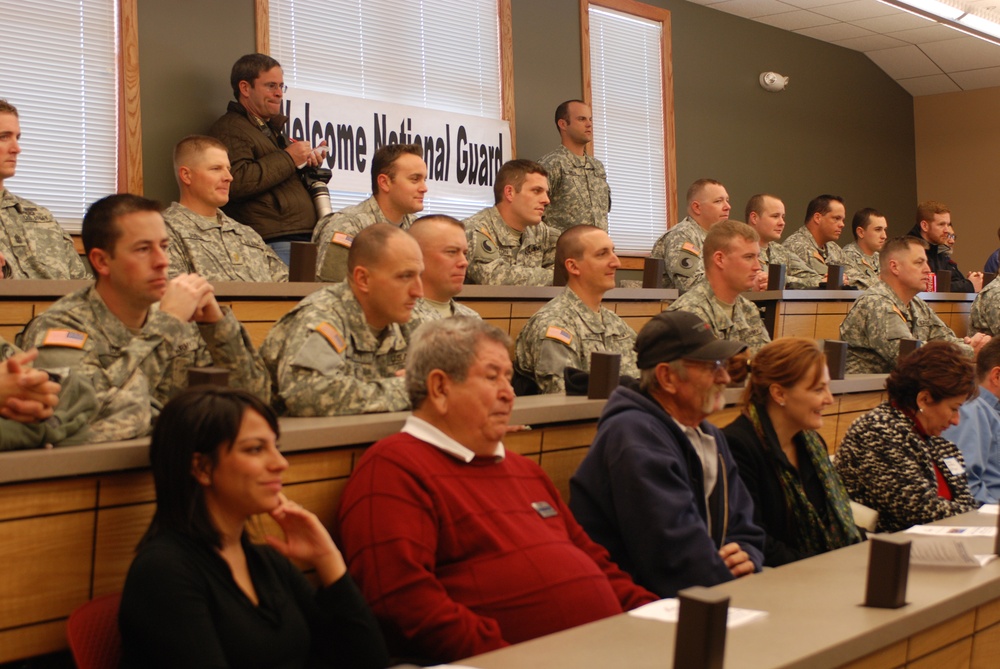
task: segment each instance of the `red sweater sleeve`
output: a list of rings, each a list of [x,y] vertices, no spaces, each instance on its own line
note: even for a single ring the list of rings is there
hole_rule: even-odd
[[[509,645],[501,636],[497,621],[479,615],[452,599],[435,575],[438,521],[430,493],[413,475],[388,459],[375,456],[362,460],[345,489],[339,514],[341,542],[351,573],[361,586],[363,593],[385,629],[391,648],[398,652],[418,654],[422,658],[445,662],[482,653]]]

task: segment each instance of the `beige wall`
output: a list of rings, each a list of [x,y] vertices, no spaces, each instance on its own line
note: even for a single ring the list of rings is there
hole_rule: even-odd
[[[947,203],[951,209],[958,239],[954,257],[963,271],[980,270],[990,253],[998,247],[997,229],[1000,224],[1000,218],[997,214],[997,188],[1000,168],[1000,88],[985,89],[914,98],[917,192],[919,200],[934,199]]]

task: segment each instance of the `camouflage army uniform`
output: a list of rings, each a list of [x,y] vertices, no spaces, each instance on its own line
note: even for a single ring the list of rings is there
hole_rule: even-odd
[[[710,325],[717,339],[739,341],[747,345],[750,353],[754,354],[771,340],[762,320],[757,305],[739,294],[731,312],[729,308],[717,299],[708,280],[700,282],[669,305],[666,311],[675,311],[680,310],[694,314]]]
[[[972,304],[970,314],[970,329],[975,333],[985,333],[996,337],[1000,332],[1000,280],[994,280],[985,287],[977,295]]]
[[[4,190],[0,196],[0,252],[6,261],[3,271],[4,278],[25,279],[89,279],[93,277],[74,247],[72,239],[61,227],[47,209]]]
[[[168,249],[169,262],[168,275],[172,278],[182,273],[197,273],[211,281],[280,282],[288,280],[288,268],[274,252],[253,229],[234,220],[219,210],[214,218],[199,215],[175,201],[163,214],[170,241]]]
[[[600,161],[590,155],[578,156],[562,145],[537,161],[548,171],[549,194],[551,202],[545,211],[544,222],[559,232],[579,224],[589,224],[608,231],[608,216],[611,206],[611,195],[604,166]]]
[[[364,229],[378,223],[392,223],[387,220],[373,195],[359,204],[347,207],[319,221],[313,233],[312,241],[317,244],[317,277],[319,281],[340,282],[345,280],[347,273],[347,255],[354,237]],[[408,230],[416,218],[414,214],[405,214],[399,227],[404,230]]]
[[[682,221],[669,230],[656,241],[649,257],[665,259],[664,287],[688,290],[704,277],[704,265],[701,255],[703,246],[707,233],[698,223],[689,217],[685,217]]]
[[[847,373],[887,373],[895,368],[899,350],[899,339],[917,339],[925,342],[943,340],[956,344],[971,357],[974,351],[946,325],[942,321],[926,303],[918,297],[913,297],[908,308],[887,283],[880,281],[864,292],[855,302],[840,327],[840,338],[849,345],[846,367]]]
[[[634,348],[636,333],[616,314],[603,307],[598,315],[585,305],[571,289],[566,288],[562,293],[544,306],[529,320],[516,341],[516,368],[518,372],[535,380],[544,394],[564,392],[564,369],[569,366],[589,372],[590,353],[598,351],[621,354],[620,375],[639,378]]]
[[[854,241],[845,246],[842,250],[845,261],[845,274],[848,278],[850,285],[855,286],[863,290],[867,289],[880,280],[879,274],[880,270],[879,253],[875,252],[871,257],[867,256]]]
[[[443,319],[447,317],[424,298],[419,298],[411,314],[411,319],[405,324],[404,331],[407,335],[416,330],[419,326],[425,322]],[[480,314],[471,308],[459,303],[455,299],[451,299],[448,304],[450,308],[450,316],[457,317],[466,317],[481,318]]]
[[[767,246],[760,249],[759,259],[763,271],[767,272],[767,266],[771,264],[786,266],[786,289],[816,289],[824,279],[825,274],[819,274],[801,259],[778,242],[770,242]]]
[[[848,265],[840,246],[834,242],[827,242],[821,250],[808,228],[804,225],[787,238],[784,244],[785,248],[799,257],[814,271],[825,277],[828,271],[828,265]],[[848,271],[845,267],[845,276]]]
[[[552,285],[556,242],[560,232],[544,223],[527,226],[523,233],[519,233],[505,223],[496,207],[484,209],[463,221],[468,239],[468,259],[467,282],[484,285],[509,285],[542,286]]]
[[[407,342],[400,324],[391,324],[377,337],[372,332],[348,282],[343,282],[317,291],[304,299],[272,327],[260,351],[276,384],[276,396],[290,416],[331,416],[406,410],[410,407],[404,380],[394,374],[405,367]]]
[[[249,336],[228,308],[224,308],[224,318],[216,324],[185,323],[153,306],[141,331],[131,331],[110,311],[93,286],[64,297],[28,324],[22,336],[23,347],[38,347],[40,352],[36,365],[40,367],[69,367],[88,378],[97,392],[98,412],[91,429],[95,441],[128,439],[146,434],[163,404],[177,391],[186,387],[188,367],[219,366],[229,370],[229,386],[250,390],[266,401],[269,397],[269,380],[262,360],[253,348]]]

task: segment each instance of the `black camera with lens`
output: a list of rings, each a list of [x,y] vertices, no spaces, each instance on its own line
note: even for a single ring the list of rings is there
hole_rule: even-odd
[[[326,168],[316,167],[306,167],[299,170],[300,176],[313,201],[319,220],[333,212],[328,184],[332,177],[332,171]]]

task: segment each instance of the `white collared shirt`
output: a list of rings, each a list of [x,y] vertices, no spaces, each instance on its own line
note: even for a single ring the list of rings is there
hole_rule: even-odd
[[[471,462],[477,454],[458,442],[430,423],[416,416],[411,414],[407,419],[401,431],[420,440],[428,443],[438,448],[448,454],[466,463]],[[505,456],[505,449],[502,443],[498,441],[493,456],[498,462],[503,460]]]

